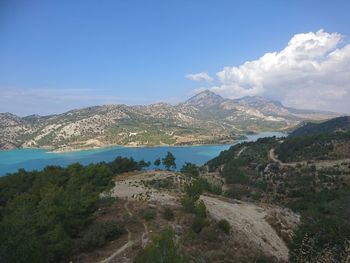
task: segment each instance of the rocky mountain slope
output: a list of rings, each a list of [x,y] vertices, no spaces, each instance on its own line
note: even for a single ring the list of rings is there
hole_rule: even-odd
[[[231,142],[243,134],[250,131],[254,132],[285,129],[307,119],[324,119],[336,115],[332,113],[298,110],[285,107],[282,104],[259,97],[247,97],[235,100],[225,99],[211,91],[203,91],[185,102],[174,106],[164,103],[159,103],[146,106],[108,105],[91,107],[72,110],[62,114],[46,116],[33,115],[22,118],[9,113],[0,113],[0,149],[10,149],[20,147],[28,147],[49,148],[55,150],[68,150],[97,147],[109,145],[128,145],[132,146],[145,145],[175,145],[220,143]]]

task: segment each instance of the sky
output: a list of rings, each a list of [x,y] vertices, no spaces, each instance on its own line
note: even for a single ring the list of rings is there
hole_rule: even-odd
[[[0,112],[9,112],[19,115],[60,113],[71,109],[95,105],[120,103],[129,104],[148,104],[162,101],[174,104],[182,101],[204,89],[209,89],[227,98],[236,98],[244,96],[261,96],[280,101],[287,106],[350,113],[350,1],[341,0],[265,1],[186,0],[182,1],[90,0],[30,0],[0,0]]]

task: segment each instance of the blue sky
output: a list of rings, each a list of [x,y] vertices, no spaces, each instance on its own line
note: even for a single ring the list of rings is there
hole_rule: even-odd
[[[107,1],[70,1],[2,0],[0,4],[0,112],[12,112],[20,115],[60,113],[72,108],[111,103],[146,104],[161,101],[172,103],[182,101],[201,89],[208,88],[226,97],[234,98],[245,95],[260,95],[280,100],[287,105],[303,108],[315,108],[345,112],[350,112],[348,104],[344,98],[349,98],[349,83],[346,76],[350,69],[347,49],[350,33],[350,1],[203,1]],[[309,60],[312,65],[328,59],[330,53],[341,48],[343,60],[334,69],[322,65],[322,69],[312,72],[297,82],[285,78],[295,73],[290,65],[286,71],[269,74],[260,72],[259,58],[269,52],[281,52],[294,37],[310,32],[316,35],[304,35],[308,43],[316,39],[322,45],[324,39],[328,39],[327,48]],[[258,61],[258,68],[249,68],[249,73],[244,80],[237,80],[237,71],[248,72],[243,66],[246,61]],[[319,91],[320,95],[313,103],[303,99]],[[207,74],[209,78],[194,78],[198,72]],[[339,73],[336,80],[330,82],[327,74],[334,75]],[[285,79],[276,83],[276,79]]]

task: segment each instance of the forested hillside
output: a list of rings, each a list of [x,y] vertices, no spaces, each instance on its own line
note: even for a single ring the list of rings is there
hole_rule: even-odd
[[[284,138],[273,138],[261,139],[256,142],[239,144],[232,147],[207,163],[208,169],[213,173],[218,173],[225,181],[225,195],[237,199],[255,201],[285,206],[290,208],[301,215],[301,222],[289,245],[291,262],[348,262],[349,258],[350,222],[349,217],[350,205],[350,137],[348,132],[338,132],[336,133],[318,133],[314,135],[297,136]]]
[[[350,129],[350,117],[348,116],[344,116],[342,117],[334,118],[330,120],[324,122],[318,123],[307,123],[298,128],[291,133],[291,136],[306,135],[318,134],[323,133],[328,133],[345,131],[349,131]]]
[[[131,159],[117,157],[112,163],[102,163],[83,166],[77,163],[71,165],[66,168],[50,166],[41,171],[27,172],[21,169],[16,173],[0,178],[0,262],[67,262],[72,255],[93,249],[102,246],[111,240],[125,233],[125,222],[120,219],[100,220],[96,222],[96,217],[101,209],[114,200],[107,195],[100,199],[100,194],[109,190],[114,186],[112,177],[120,173],[142,169],[144,162],[138,163]]]

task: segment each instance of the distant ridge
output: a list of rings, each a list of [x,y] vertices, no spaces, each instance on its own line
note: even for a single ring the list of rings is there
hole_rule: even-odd
[[[79,109],[74,109],[61,114],[45,116],[32,115],[21,118],[10,113],[0,113],[0,149],[10,149],[24,147],[47,148],[57,151],[65,151],[115,145],[142,146],[211,144],[216,143],[231,143],[241,136],[248,132],[274,131],[287,129],[307,120],[320,120],[327,119],[337,116],[337,114],[317,111],[308,111],[289,108],[276,101],[272,101],[262,97],[246,97],[235,100],[224,98],[208,89],[195,95],[184,102],[177,105],[172,105],[162,102],[149,105],[128,106],[123,104],[95,106]]]

